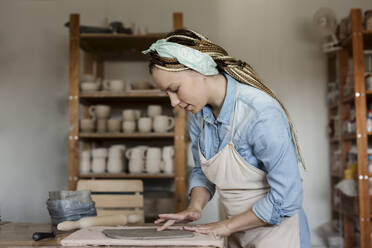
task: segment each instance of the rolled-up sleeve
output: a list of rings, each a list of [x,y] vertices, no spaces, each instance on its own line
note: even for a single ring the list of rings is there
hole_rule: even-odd
[[[198,150],[198,139],[200,132],[200,125],[197,118],[195,114],[190,113],[189,118],[189,133],[192,144],[192,153],[194,161],[194,167],[192,168],[192,172],[190,178],[188,192],[188,197],[190,197],[193,188],[198,186],[206,188],[209,192],[211,196],[210,195],[210,199],[212,198],[215,192],[215,185],[207,179],[207,178],[204,174],[200,166],[200,162]]]
[[[260,219],[267,223],[275,225],[279,225],[285,217],[292,216],[301,208],[302,196],[302,188],[298,165],[298,160],[295,146],[292,139],[288,121],[282,109],[270,107],[260,112],[255,122],[254,122],[247,138],[257,159],[262,163],[267,173],[267,179],[270,189],[266,195],[254,204],[253,211]]]

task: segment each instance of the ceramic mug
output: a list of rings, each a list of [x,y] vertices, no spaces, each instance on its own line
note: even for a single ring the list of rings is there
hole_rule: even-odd
[[[139,132],[143,133],[150,132],[151,132],[152,126],[152,118],[148,117],[143,117],[138,120],[138,128]]]
[[[147,108],[147,115],[150,117],[154,117],[158,115],[161,115],[162,111],[162,109],[161,105],[149,105]]]
[[[80,152],[80,154],[81,158],[88,159],[90,159],[91,155],[91,150],[84,150]]]
[[[124,156],[125,151],[126,149],[125,145],[112,145],[109,149],[108,156],[111,157],[118,157],[123,158]]]
[[[80,130],[83,132],[93,132],[95,128],[95,120],[93,119],[81,119],[80,122]]]
[[[114,80],[105,80],[103,81],[104,89],[107,89],[114,92],[120,92],[124,91],[125,87],[125,82],[122,80],[116,79]]]
[[[114,158],[111,156],[110,155],[107,164],[107,171],[110,173],[118,173],[122,172],[124,167],[123,166],[123,161],[120,157],[116,158]]]
[[[137,115],[135,110],[131,109],[126,109],[122,111],[122,115],[123,121],[135,121],[137,119]]]
[[[81,159],[83,160],[80,160],[79,172],[82,174],[87,173],[89,173],[91,169],[91,167],[90,160],[86,159]]]
[[[108,131],[111,132],[120,132],[121,128],[121,120],[114,119],[110,119],[107,121]]]
[[[125,154],[126,158],[130,160],[134,159],[135,160],[144,160],[145,152],[147,150],[141,147],[134,147],[129,149],[125,152]]]
[[[109,118],[111,110],[110,106],[106,105],[93,105],[95,106],[90,106],[88,112],[89,110],[89,114],[94,118],[99,119],[105,119]]]
[[[95,82],[89,81],[84,81],[86,82],[81,82],[80,86],[82,91],[82,92],[86,92],[97,91],[99,90],[99,86],[101,86]]]
[[[106,158],[108,154],[108,152],[106,148],[96,148],[92,150],[92,154],[93,158]]]
[[[162,152],[162,156],[163,160],[168,159],[169,159],[173,158],[174,154],[174,146],[165,146],[164,148],[163,146]]]
[[[166,132],[173,128],[174,126],[174,118],[172,117],[167,116],[163,115],[159,115],[154,117],[153,126],[154,131],[157,132],[161,133]]]
[[[129,162],[128,169],[129,173],[142,173],[144,169],[144,160],[142,159],[133,159],[129,160]]]
[[[146,163],[145,164],[145,169],[147,173],[158,173],[160,172],[161,162],[161,149],[156,147],[150,147],[145,150]]]
[[[136,126],[136,122],[134,121],[123,121],[122,125],[123,129],[123,132],[126,133],[131,133],[135,132]]]
[[[92,163],[92,172],[95,173],[104,173],[106,169],[106,158],[96,157],[94,157]]]
[[[107,132],[107,119],[97,119],[97,132],[99,133],[103,133]]]

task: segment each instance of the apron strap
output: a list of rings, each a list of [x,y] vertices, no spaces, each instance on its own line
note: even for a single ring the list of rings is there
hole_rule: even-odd
[[[232,143],[233,139],[233,137],[235,125],[236,108],[238,100],[239,88],[240,83],[239,82],[235,82],[237,83],[237,88],[235,97],[234,110],[233,115],[232,126],[230,136],[230,143]]]

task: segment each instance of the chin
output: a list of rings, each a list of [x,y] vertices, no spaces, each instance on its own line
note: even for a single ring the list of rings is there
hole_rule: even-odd
[[[194,114],[196,114],[200,112],[202,110],[200,109],[195,109],[197,110],[193,109],[188,112],[190,112]]]

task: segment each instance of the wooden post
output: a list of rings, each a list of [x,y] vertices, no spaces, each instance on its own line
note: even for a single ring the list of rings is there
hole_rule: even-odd
[[[368,166],[368,139],[366,123],[367,108],[366,107],[366,93],[365,88],[363,55],[364,51],[362,28],[362,15],[360,9],[352,9],[351,12],[352,34],[352,43],[353,61],[354,75],[355,97],[356,122],[357,148],[358,152],[357,156],[358,162],[358,176],[357,174],[358,182],[359,204],[360,237],[360,242],[361,248],[366,248],[371,246],[370,241],[370,212]]]
[[[69,190],[75,190],[77,182],[78,176],[78,148],[79,112],[79,62],[80,44],[79,21],[79,14],[70,14],[70,23],[69,34],[70,38],[69,57],[69,123],[70,127],[69,132],[69,171],[68,186]]]
[[[185,124],[186,114],[185,110],[178,107],[175,110],[175,131],[174,129],[175,137],[174,139],[175,151],[175,210],[178,211],[184,210],[186,206],[187,195],[186,178],[186,144],[185,146],[186,138],[186,128]],[[183,18],[182,13],[173,13],[173,30],[183,28]]]

